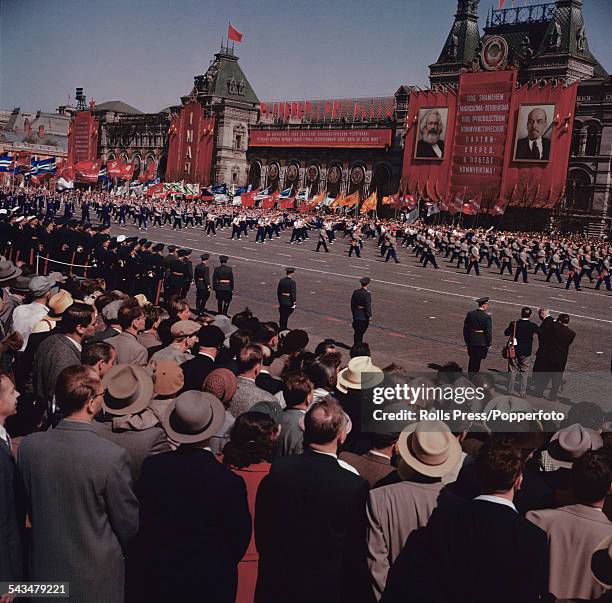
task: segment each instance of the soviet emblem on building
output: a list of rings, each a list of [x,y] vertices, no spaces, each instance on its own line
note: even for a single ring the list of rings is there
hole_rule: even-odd
[[[364,171],[362,167],[354,167],[351,171],[350,175],[350,179],[352,184],[358,186],[362,184],[365,176]]]
[[[332,184],[336,183],[340,180],[341,176],[341,172],[339,167],[337,166],[332,166],[328,171],[328,182]]]
[[[268,172],[268,176],[269,180],[274,181],[278,180],[279,174],[279,168],[277,164],[271,164],[269,167]]]
[[[496,70],[504,67],[508,56],[509,49],[506,40],[500,36],[491,36],[485,40],[481,52],[481,61],[484,69],[489,70]]]
[[[297,165],[295,164],[290,164],[287,169],[287,180],[290,182],[294,182],[298,177],[299,173],[299,169]]]
[[[306,173],[308,182],[312,182],[311,183],[316,181],[319,175],[319,170],[318,166],[314,165],[310,165],[307,169]]]

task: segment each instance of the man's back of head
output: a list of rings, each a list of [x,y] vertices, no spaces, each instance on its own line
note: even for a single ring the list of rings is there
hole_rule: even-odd
[[[519,449],[513,441],[502,436],[493,436],[483,444],[476,459],[476,471],[484,494],[491,495],[503,495],[512,497],[513,491],[519,485],[522,472],[522,461]]]
[[[316,447],[333,445],[339,440],[344,438],[348,420],[339,403],[336,399],[331,396],[326,397],[311,405],[305,416],[304,423],[304,443]]]

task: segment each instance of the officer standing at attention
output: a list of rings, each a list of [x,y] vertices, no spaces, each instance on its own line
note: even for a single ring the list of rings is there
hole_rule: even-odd
[[[228,256],[224,255],[219,257],[220,265],[216,267],[213,272],[213,290],[215,291],[218,304],[218,313],[228,315],[229,306],[232,299],[234,287],[234,280],[232,268],[227,266]]]
[[[371,280],[368,276],[360,279],[361,288],[354,291],[351,298],[351,310],[353,319],[354,339],[354,344],[363,343],[363,337],[369,325],[369,322],[372,316],[371,295],[367,288]]]
[[[184,259],[185,255],[181,253],[172,260],[169,266],[166,281],[165,279],[164,299],[167,303],[173,295],[183,296],[183,292],[190,282],[190,277],[187,265]]]
[[[210,296],[210,291],[211,287],[210,282],[210,269],[206,262],[210,257],[208,253],[203,253],[200,257],[201,261],[202,262],[195,267],[194,275],[196,288],[196,310],[199,315],[203,314],[206,310],[206,304]]]
[[[469,356],[468,373],[474,374],[479,372],[481,361],[487,356],[488,350],[492,342],[492,320],[487,311],[489,307],[489,297],[482,297],[476,300],[478,304],[478,309],[467,313],[464,323],[463,334]]]
[[[292,277],[296,269],[288,266],[285,270],[287,276],[279,280],[277,291],[277,295],[279,306],[279,313],[280,317],[279,322],[281,331],[287,330],[288,326],[287,325],[289,316],[292,314],[296,306],[297,297],[296,296],[296,284]]]

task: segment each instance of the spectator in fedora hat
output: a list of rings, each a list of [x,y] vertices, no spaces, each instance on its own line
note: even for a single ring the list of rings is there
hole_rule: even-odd
[[[184,382],[183,373],[179,365],[174,360],[159,360],[145,370],[152,370],[153,388],[153,397],[146,408],[139,413],[121,416],[114,416],[113,421],[113,429],[118,431],[125,430],[143,431],[154,427],[159,427],[163,430],[162,421],[171,403],[183,388]],[[164,436],[171,449],[176,449],[178,445],[164,431]]]
[[[33,326],[31,333],[32,335],[37,333],[48,332],[54,329],[58,321],[61,321],[64,312],[74,301],[72,295],[67,291],[63,289],[50,297],[47,304],[49,311],[42,319]]]
[[[154,456],[145,460],[137,489],[141,507],[141,528],[133,550],[134,570],[128,590],[132,589],[146,601],[190,601],[203,600],[218,603],[235,603],[237,582],[237,565],[247,549],[251,535],[251,520],[244,481],[216,459],[208,446],[210,437],[217,432],[224,419],[223,404],[211,394],[187,390],[171,403],[163,420],[164,429],[180,447],[175,451]]]
[[[99,435],[124,448],[128,453],[130,461],[130,469],[135,483],[139,477],[141,465],[146,457],[170,450],[164,431],[158,426],[136,430],[132,429],[125,429],[125,420],[118,425],[113,422],[115,417],[128,417],[139,414],[147,408],[153,395],[153,383],[151,378],[143,368],[137,365],[123,364],[117,364],[107,371],[102,381],[106,390],[103,405],[103,411],[92,424]]]
[[[602,511],[606,496],[612,493],[612,469],[602,452],[588,451],[575,461],[571,470],[573,486],[578,504],[564,506],[557,509],[548,509],[528,512],[527,518],[547,533],[549,553],[549,591],[558,599],[567,599],[594,600],[603,595],[605,589],[593,579],[589,570],[593,551],[603,537],[612,537],[612,524]]]
[[[571,469],[574,462],[591,450],[597,450],[603,447],[603,439],[597,431],[584,427],[578,423],[559,430],[552,437],[546,449],[541,453],[546,470],[541,473],[542,478],[552,490],[556,502],[555,506],[571,504],[576,502],[573,490]]]
[[[521,484],[523,464],[520,453],[514,443],[503,437],[493,436],[484,443],[475,462],[479,480],[483,486],[483,494],[470,501],[455,507],[435,510],[426,528],[413,532],[388,575],[385,592],[382,599],[384,603],[406,601],[468,601],[472,603],[536,603],[548,593],[547,542],[545,533],[518,513],[513,503],[514,494]]]
[[[425,526],[434,510],[439,505],[450,504],[457,499],[447,494],[443,495],[444,484],[441,478],[453,471],[461,459],[461,446],[446,424],[439,421],[424,421],[407,426],[399,435],[398,448],[400,458],[397,470],[401,482],[377,488],[370,491],[367,507],[368,527],[368,562],[375,599],[379,601],[385,588],[388,571],[399,555],[411,532]]]

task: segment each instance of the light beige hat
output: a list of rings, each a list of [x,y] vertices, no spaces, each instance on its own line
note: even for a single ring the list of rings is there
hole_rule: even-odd
[[[398,472],[402,476],[401,467],[402,462],[422,475],[436,478],[445,476],[457,466],[461,459],[461,447],[457,439],[450,431],[449,427],[441,421],[421,421],[407,426],[400,434],[398,442],[398,450],[401,460]]]
[[[603,447],[603,440],[600,434],[592,429],[586,428],[579,424],[574,424],[556,432],[552,437],[548,447],[548,452],[553,459],[558,462],[556,464],[563,468],[571,468],[574,462],[590,450],[597,450]]]
[[[349,361],[348,366],[339,372],[337,378],[337,388],[340,392],[345,393],[349,390],[361,390],[374,387],[382,382],[384,378],[383,370],[373,364],[370,356],[357,356]]]
[[[72,305],[74,302],[72,295],[67,291],[62,289],[51,297],[47,303],[50,310],[46,317],[47,319],[56,321],[62,319],[62,315],[68,307]]]
[[[104,376],[102,381],[106,391],[103,404],[104,410],[110,414],[119,415],[135,414],[147,408],[153,395],[154,388],[152,379],[144,368],[136,365],[126,364],[118,364],[109,369]]]
[[[144,294],[138,294],[133,297],[137,300],[140,307],[144,307],[150,303],[147,298]]]

